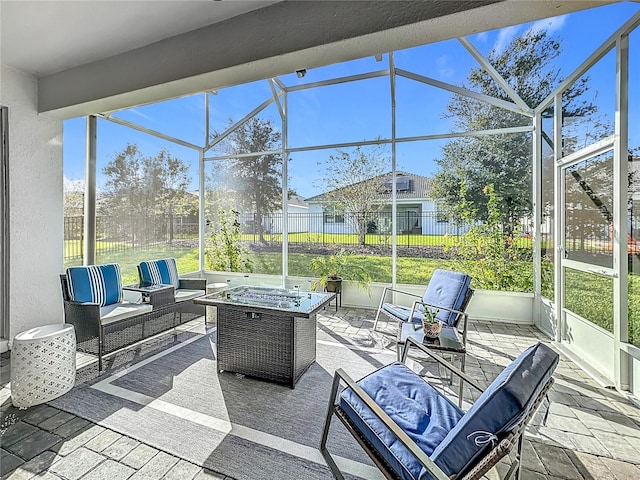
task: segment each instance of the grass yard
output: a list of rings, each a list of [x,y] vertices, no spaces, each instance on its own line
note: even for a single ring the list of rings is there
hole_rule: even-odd
[[[164,245],[147,249],[131,249],[115,253],[105,253],[104,249],[98,251],[96,257],[96,264],[107,263],[118,263],[121,267],[123,285],[124,284],[138,283],[137,265],[142,261],[161,258],[174,257],[176,260],[179,272],[190,272],[199,271],[198,250],[191,248],[177,248]],[[76,259],[75,261],[65,262],[65,268],[70,266],[82,264],[82,259]]]

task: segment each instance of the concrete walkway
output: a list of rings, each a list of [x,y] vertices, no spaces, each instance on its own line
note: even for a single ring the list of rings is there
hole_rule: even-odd
[[[10,362],[7,354],[3,354],[0,363],[1,384],[0,399],[0,473],[1,479],[114,479],[220,479],[227,478],[120,434],[43,404],[20,412],[12,406],[8,387]],[[640,479],[640,410],[621,393],[602,387],[566,357],[562,356],[550,397],[549,415],[545,426],[540,426],[541,414],[527,431],[522,479]],[[469,329],[466,373],[486,385],[525,348],[539,340],[549,342],[536,328],[472,321]],[[372,332],[374,311],[342,308],[336,313],[332,308],[321,312],[318,319],[320,327],[349,338],[353,343],[364,346],[379,345],[395,350],[393,325],[380,324],[387,330],[382,333]],[[184,328],[204,329],[202,319]],[[126,352],[118,362],[129,362]],[[492,471],[488,477],[497,478],[498,472]],[[90,366],[82,370],[91,373]]]

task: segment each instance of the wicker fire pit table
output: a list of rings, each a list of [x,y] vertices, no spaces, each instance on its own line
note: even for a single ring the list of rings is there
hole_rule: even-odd
[[[217,354],[218,370],[233,372],[288,385],[293,388],[302,375],[316,359],[316,312],[332,300],[336,294],[308,292],[267,287],[238,286],[195,299],[195,303],[217,307]]]

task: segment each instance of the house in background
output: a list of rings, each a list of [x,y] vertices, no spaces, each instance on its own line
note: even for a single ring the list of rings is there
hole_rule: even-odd
[[[289,233],[305,233],[309,231],[309,207],[303,198],[297,195],[292,195],[287,202],[288,230]],[[282,234],[283,230],[283,214],[282,209],[272,212],[263,214],[262,220],[263,232],[271,234]],[[243,233],[256,233],[256,224],[255,213],[251,212],[242,212],[239,219]]]
[[[400,171],[396,175],[397,220],[396,225],[397,234],[442,235],[449,233],[460,233],[461,228],[439,213],[437,205],[431,194],[432,179],[421,175]],[[342,190],[347,191],[348,186],[311,197],[305,200],[309,207],[309,231],[315,233],[340,233],[351,234],[356,233],[354,222],[349,222],[349,215],[353,213],[346,210],[339,200]],[[391,207],[393,179],[390,172],[361,182],[366,189],[378,192],[373,209],[375,213],[367,225],[367,233],[391,234],[392,224],[392,211]]]

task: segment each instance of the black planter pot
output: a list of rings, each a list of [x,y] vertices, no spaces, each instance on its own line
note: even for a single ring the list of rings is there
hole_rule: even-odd
[[[327,292],[338,293],[342,292],[341,291],[342,282],[342,278],[338,277],[336,278],[328,278],[326,282],[325,288]]]

